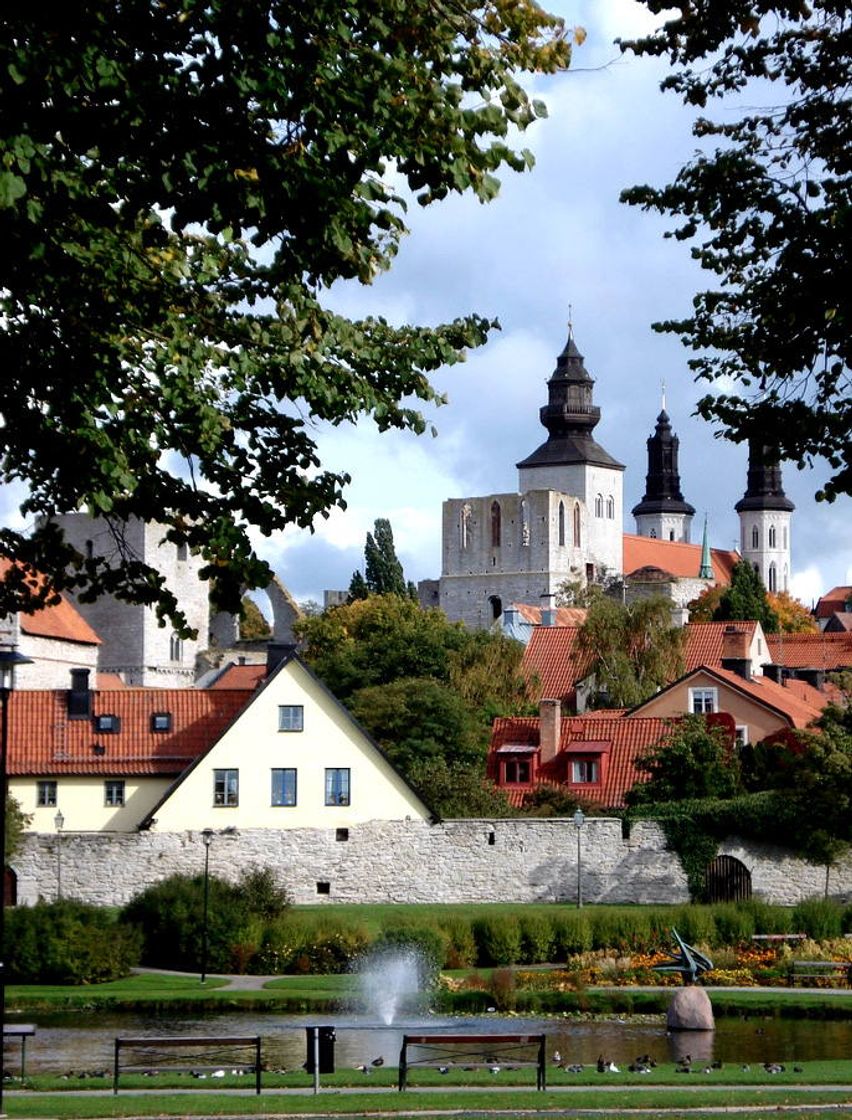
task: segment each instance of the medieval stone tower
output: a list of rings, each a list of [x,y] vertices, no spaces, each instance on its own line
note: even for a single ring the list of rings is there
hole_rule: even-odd
[[[694,507],[685,501],[681,489],[678,461],[679,440],[672,430],[664,399],[662,409],[657,419],[655,433],[647,440],[648,466],[644,498],[631,510],[635,518],[637,535],[669,541],[690,542],[691,524],[695,511]]]
[[[749,442],[749,461],[746,494],[734,507],[739,516],[741,536],[741,554],[759,573],[767,590],[772,592],[789,590],[791,566],[791,516],[795,506],[786,496],[783,489],[780,464],[776,455],[757,440]]]
[[[593,401],[593,383],[571,332],[548,384],[548,402],[540,410],[540,421],[549,433],[544,443],[518,465],[518,492],[448,500],[443,506],[442,547],[442,573],[439,586],[439,605],[451,619],[460,619],[473,628],[486,627],[501,615],[503,606],[515,602],[535,604],[554,594],[563,581],[591,581],[605,572],[618,575],[622,570],[623,467],[594,440],[592,433],[601,416]]]

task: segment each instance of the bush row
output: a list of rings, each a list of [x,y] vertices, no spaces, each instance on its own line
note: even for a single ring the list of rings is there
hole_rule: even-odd
[[[69,900],[7,909],[5,920],[5,964],[8,981],[20,983],[60,984],[87,984],[118,979],[128,974],[140,961],[143,937],[138,928],[118,922],[113,911]]]

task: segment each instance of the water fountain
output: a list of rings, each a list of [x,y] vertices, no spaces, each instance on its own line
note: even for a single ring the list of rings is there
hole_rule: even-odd
[[[415,949],[386,948],[365,957],[358,970],[360,992],[366,1014],[390,1026],[401,1011],[411,1009],[412,1005],[418,1003],[424,991],[427,969],[423,958]]]

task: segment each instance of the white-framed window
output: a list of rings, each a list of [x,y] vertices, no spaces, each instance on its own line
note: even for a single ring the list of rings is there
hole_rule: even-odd
[[[736,725],[734,742],[736,750],[741,750],[749,743],[749,730],[747,725]]]
[[[689,688],[689,711],[696,714],[703,714],[718,712],[718,690],[715,688]]]
[[[304,728],[304,709],[303,705],[279,705],[278,730],[282,732],[301,732]]]
[[[571,779],[572,783],[581,784],[591,784],[598,783],[600,779],[600,762],[596,759],[573,759],[571,762]]]
[[[297,803],[297,770],[293,768],[272,768],[271,773],[271,805],[275,807],[295,807]]]
[[[125,805],[125,780],[106,780],[104,783],[104,805],[110,807],[120,807]]]
[[[57,798],[58,788],[56,780],[40,780],[36,782],[36,805],[39,807],[56,807],[58,802]]]
[[[336,805],[343,805],[348,806],[350,802],[350,768],[325,768],[325,805],[329,806]]]
[[[213,805],[219,807],[236,807],[239,802],[239,769],[214,769],[214,792]]]

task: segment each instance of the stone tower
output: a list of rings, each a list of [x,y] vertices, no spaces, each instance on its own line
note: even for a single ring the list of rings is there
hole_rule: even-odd
[[[746,494],[734,507],[740,518],[742,556],[759,572],[767,591],[789,591],[791,564],[791,516],[796,506],[784,494],[779,457],[772,449],[753,439],[749,443],[749,459]]]
[[[545,443],[518,465],[519,492],[453,499],[443,503],[442,574],[439,583],[439,605],[451,619],[463,621],[472,628],[487,627],[500,617],[504,606],[518,602],[536,605],[552,596],[564,581],[591,581],[602,573],[621,574],[623,558],[623,467],[594,440],[592,433],[601,415],[592,398],[593,384],[571,333],[548,383],[548,402],[540,411],[540,420],[549,433]]]
[[[129,686],[192,687],[195,681],[197,653],[207,648],[209,627],[209,591],[207,582],[199,580],[198,572],[203,562],[186,549],[164,540],[166,526],[134,518],[120,525],[121,541],[107,522],[83,513],[60,515],[54,519],[72,545],[84,555],[109,557],[118,555],[120,550],[148,563],[164,576],[168,587],[175,595],[191,627],[197,630],[197,639],[180,639],[167,627],[160,627],[153,609],[142,605],[129,604],[104,594],[90,604],[74,599],[75,606],[100,637],[99,671],[118,673]]]
[[[645,495],[631,512],[635,518],[637,535],[664,540],[689,543],[692,518],[695,512],[694,507],[685,501],[682,494],[678,467],[679,439],[673,432],[664,399],[662,409],[657,419],[655,432],[647,441],[648,462]]]

